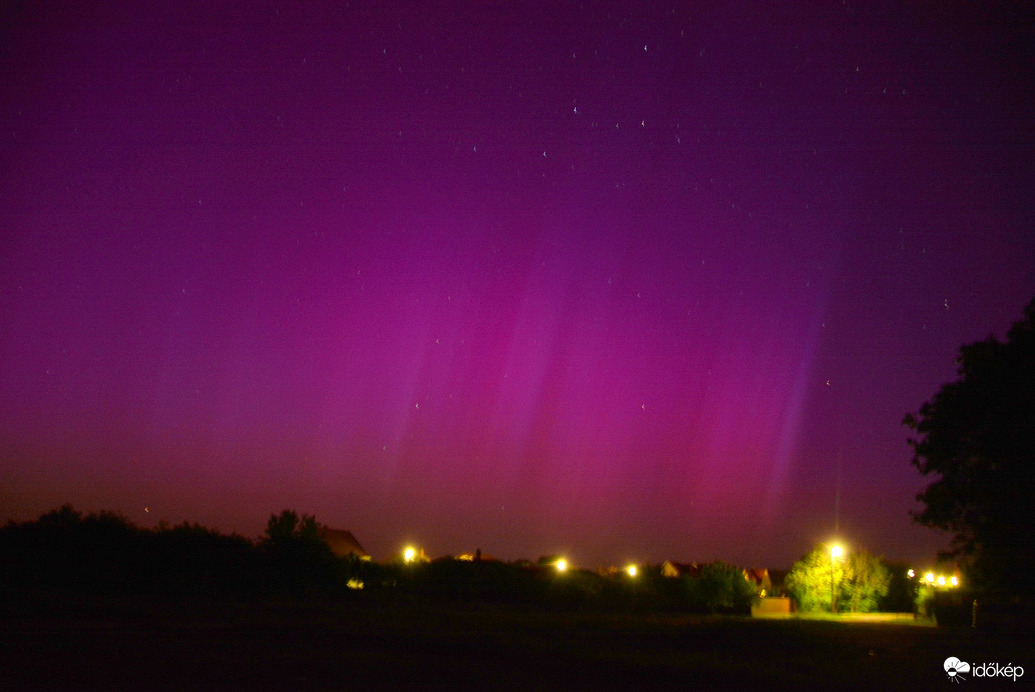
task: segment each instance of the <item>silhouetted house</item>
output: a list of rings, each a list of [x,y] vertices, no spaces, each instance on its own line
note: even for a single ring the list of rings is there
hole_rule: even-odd
[[[370,556],[362,547],[351,533],[352,532],[334,529],[321,525],[318,529],[319,537],[325,541],[330,548],[333,554],[338,557],[346,557],[350,555],[354,555],[360,559],[369,560]]]
[[[457,560],[464,561],[481,562],[479,561],[493,562],[497,562],[501,561],[491,555],[483,554],[480,549],[476,549],[473,553],[462,553],[456,556]]]
[[[662,576],[669,577],[673,577],[688,576],[695,577],[699,575],[701,568],[697,563],[682,563],[666,560],[662,565],[661,570]]]
[[[769,575],[768,569],[762,568],[752,568],[744,570],[745,577],[756,585],[759,591],[763,592],[764,595],[773,595],[773,585]]]

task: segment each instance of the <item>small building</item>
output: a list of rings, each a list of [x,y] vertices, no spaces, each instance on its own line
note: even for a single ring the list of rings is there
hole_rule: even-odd
[[[320,525],[318,528],[318,534],[323,541],[329,546],[333,554],[337,557],[345,557],[352,555],[363,560],[370,560],[371,557],[363,548],[349,531],[340,530]]]
[[[752,568],[744,570],[745,577],[750,581],[755,584],[761,596],[764,597],[773,595],[773,584],[767,568]]]
[[[752,605],[751,614],[754,617],[785,617],[790,616],[793,611],[793,605],[791,599],[785,596],[781,597],[771,597],[767,596],[760,599],[757,604]]]
[[[474,552],[467,552],[457,555],[455,559],[460,561],[483,562],[481,561],[490,562],[499,562],[501,561],[491,555],[483,554],[480,549],[476,549]]]
[[[661,572],[662,576],[673,578],[677,577],[686,576],[696,577],[700,574],[701,566],[696,563],[683,563],[667,560],[661,565]]]

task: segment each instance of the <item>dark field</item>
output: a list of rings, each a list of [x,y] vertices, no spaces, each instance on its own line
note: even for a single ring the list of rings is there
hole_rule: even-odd
[[[1032,634],[898,624],[611,613],[371,599],[364,595],[334,599],[187,599],[53,595],[24,597],[9,593],[0,602],[0,686],[4,689],[131,689],[135,690],[266,689],[715,689],[943,689],[950,684],[941,666],[948,656],[1035,668]],[[1012,680],[968,680],[968,684],[1013,685]]]

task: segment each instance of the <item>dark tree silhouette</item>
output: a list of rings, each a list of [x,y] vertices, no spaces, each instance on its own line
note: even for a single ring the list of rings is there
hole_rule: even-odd
[[[957,559],[973,587],[1016,590],[1029,582],[1035,568],[1030,538],[1035,534],[1035,515],[1030,508],[1035,495],[1035,305],[1035,299],[1024,309],[1024,318],[1009,329],[1005,343],[993,337],[962,347],[957,362],[959,379],[943,386],[916,414],[908,414],[903,422],[919,435],[909,441],[914,451],[912,462],[923,474],[938,477],[916,497],[926,506],[912,515],[919,524],[952,533],[952,549],[946,554]]]
[[[143,576],[138,568],[144,555],[142,532],[125,518],[113,512],[82,514],[69,504],[43,514],[38,521],[20,523],[10,522],[0,530],[0,581],[34,587],[58,586],[86,590],[115,590],[122,591],[140,588]]]
[[[11,522],[0,528],[0,583],[23,588],[54,588],[96,593],[220,593],[255,589],[262,586],[259,556],[251,542],[238,535],[224,535],[196,524],[183,524],[173,527],[162,524],[153,530],[139,528],[118,513],[104,512],[84,514],[67,504],[30,522]]]
[[[259,547],[267,561],[273,586],[277,589],[298,590],[333,590],[344,585],[348,565],[345,561],[335,557],[327,544],[319,535],[319,525],[313,515],[298,515],[294,510],[284,510],[278,515],[271,515],[267,523],[266,538]]]
[[[147,552],[140,569],[147,571],[147,581],[151,589],[164,592],[191,593],[226,593],[252,591],[259,587],[259,564],[257,552],[251,541],[236,534],[226,535],[200,525],[185,522],[175,526],[160,524],[158,528],[145,532]]]
[[[292,510],[284,510],[278,515],[271,515],[267,523],[266,536],[267,541],[273,542],[291,539],[298,536],[299,518],[296,512]],[[312,519],[312,517],[304,517],[304,519]]]
[[[721,561],[716,561],[702,566],[700,570],[695,576],[687,577],[687,586],[692,608],[705,612],[715,613],[720,612],[750,613],[751,606],[758,601],[759,593],[754,582],[749,581],[743,569],[734,566]]]

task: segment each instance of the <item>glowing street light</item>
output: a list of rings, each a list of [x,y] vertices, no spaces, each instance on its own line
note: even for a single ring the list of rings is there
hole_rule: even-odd
[[[630,577],[636,577],[638,572],[637,565],[631,564],[626,567],[626,570],[625,570]]]
[[[834,584],[834,569],[836,560],[842,557],[843,553],[843,549],[841,545],[835,543],[830,547],[831,561],[831,579],[830,583],[831,593],[831,612],[836,613],[835,591]]]
[[[921,584],[933,588],[954,588],[959,587],[960,583],[959,577],[954,575],[947,576],[943,574],[938,574],[932,571],[927,571],[923,576],[921,580]]]
[[[415,548],[411,546],[407,546],[403,552],[403,558],[405,563],[412,563],[416,558],[417,553]]]
[[[562,558],[558,560],[555,564],[556,569],[560,572],[564,572],[567,568],[567,564],[566,560]]]

